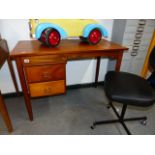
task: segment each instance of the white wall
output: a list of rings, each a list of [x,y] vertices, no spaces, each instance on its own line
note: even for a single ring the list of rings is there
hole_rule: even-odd
[[[93,82],[95,78],[95,74],[96,60],[81,60],[77,61],[69,61],[67,64],[67,85],[84,83],[88,83]],[[28,20],[22,20],[24,19],[20,20],[0,20],[0,32],[2,36],[2,38],[6,39],[8,43],[9,48],[10,52],[19,40],[30,40],[29,33]],[[15,91],[10,75],[7,64],[6,63],[2,69],[1,68],[0,75],[0,88],[3,94],[4,93],[8,93],[15,92]],[[100,70],[99,81],[103,81],[105,73],[106,73],[108,61],[107,59],[102,59],[101,64]],[[109,34],[108,40],[111,40],[111,36],[113,24],[113,20],[104,20],[100,19],[99,21],[104,25],[107,30],[108,30]],[[19,78],[18,80],[18,75],[15,64],[14,65],[14,66],[19,86],[20,85]]]

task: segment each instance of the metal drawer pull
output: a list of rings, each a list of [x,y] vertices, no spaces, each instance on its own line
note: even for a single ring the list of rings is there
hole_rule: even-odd
[[[135,37],[140,39],[141,38],[143,34],[141,33],[136,33]]]
[[[131,56],[137,56],[138,54],[138,52],[136,51],[132,51],[131,54]]]
[[[48,94],[52,92],[52,88],[51,87],[49,88],[45,88],[44,91],[45,94]]]
[[[144,31],[144,27],[140,26],[137,28],[137,32],[143,32]]]
[[[44,78],[51,78],[51,75],[43,75]]]
[[[24,58],[24,63],[29,63],[30,61],[27,57],[25,60]]]
[[[134,40],[134,44],[140,44],[141,40]]]
[[[139,48],[139,46],[134,46],[133,45],[132,50],[138,50]]]
[[[134,49],[131,51],[135,52],[138,52],[138,49]]]
[[[146,24],[146,20],[139,20],[139,25],[145,25]]]
[[[52,75],[48,73],[50,72],[43,72],[42,75],[43,78],[51,78],[52,76]]]

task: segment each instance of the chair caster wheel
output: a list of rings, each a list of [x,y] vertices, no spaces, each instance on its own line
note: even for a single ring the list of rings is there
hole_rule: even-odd
[[[147,122],[148,121],[145,120],[141,121],[141,124],[146,126]]]
[[[93,124],[91,127],[92,131],[95,127]]]

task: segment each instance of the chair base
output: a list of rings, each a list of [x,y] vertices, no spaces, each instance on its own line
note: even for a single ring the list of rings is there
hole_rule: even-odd
[[[146,116],[142,117],[127,118],[124,118],[125,112],[127,108],[127,105],[123,105],[122,112],[121,111],[121,116],[119,115],[115,108],[112,104],[111,101],[109,105],[110,105],[111,108],[112,106],[112,108],[117,116],[118,118],[119,119],[110,120],[98,121],[94,122],[92,126],[91,125],[91,129],[94,129],[96,125],[110,124],[113,123],[121,123],[125,130],[128,135],[131,135],[131,133],[127,126],[126,126],[125,122],[132,121],[143,120],[143,121],[147,120],[147,117]],[[109,106],[108,107],[109,109]]]
[[[131,133],[127,126],[126,126],[125,122],[130,121],[145,120],[147,120],[147,118],[145,115],[144,117],[140,117],[130,118],[126,118],[122,120],[118,119],[112,120],[98,121],[94,122],[92,126],[91,125],[91,129],[94,129],[96,125],[110,124],[113,123],[121,123],[128,135],[131,135]]]

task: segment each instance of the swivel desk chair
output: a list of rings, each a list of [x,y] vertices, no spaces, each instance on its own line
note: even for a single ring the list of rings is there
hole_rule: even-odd
[[[104,87],[106,95],[110,101],[109,104],[109,109],[111,107],[118,118],[118,119],[111,120],[99,121],[94,122],[91,128],[94,129],[96,125],[99,125],[113,123],[121,123],[128,135],[132,134],[131,133],[125,123],[126,121],[130,121],[143,120],[145,125],[145,123],[147,118],[146,116],[142,117],[130,118],[124,118],[126,110],[128,105],[140,107],[145,107],[153,105],[155,101],[155,91],[151,86],[148,81],[141,77],[130,73],[122,72],[110,71],[106,74],[105,79],[105,83]],[[151,52],[149,59],[149,64],[151,68],[155,71],[155,46]],[[116,109],[112,103],[112,101],[114,101],[122,103],[123,107],[122,108],[121,115],[119,115]]]

